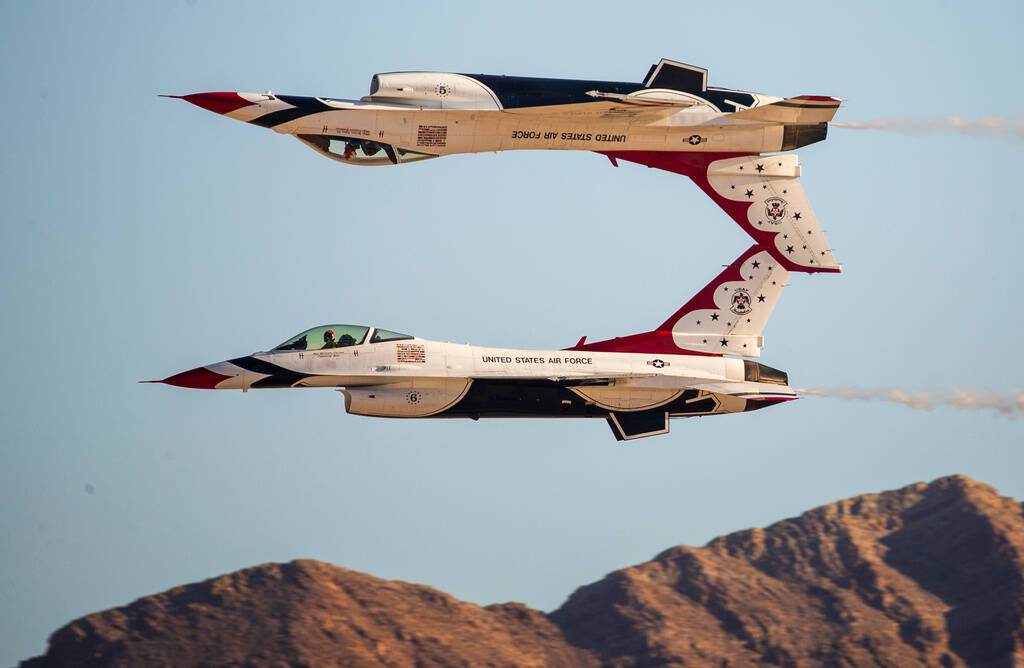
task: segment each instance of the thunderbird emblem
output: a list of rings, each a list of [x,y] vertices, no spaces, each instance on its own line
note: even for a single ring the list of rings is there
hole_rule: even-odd
[[[766,215],[774,222],[780,221],[786,214],[786,210],[787,202],[781,198],[773,197],[766,200]]]
[[[733,293],[730,311],[738,315],[745,315],[751,311],[751,302],[749,294],[745,289],[739,288]]]

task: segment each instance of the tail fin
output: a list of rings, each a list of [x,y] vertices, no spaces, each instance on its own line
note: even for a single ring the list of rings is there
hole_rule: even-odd
[[[760,245],[769,251],[787,271],[813,272],[838,272],[842,269],[835,259],[799,182],[801,167],[795,154],[763,156],[702,152],[647,151],[609,151],[601,153],[613,159],[621,159],[688,176],[727,213]]]
[[[762,331],[790,275],[769,252],[755,244],[729,266],[654,331],[590,344],[581,342],[570,350],[677,354],[692,353],[717,355],[730,354],[757,358],[763,346]]]
[[[659,327],[659,331],[671,331],[674,343],[683,349],[701,352],[727,353],[757,357],[763,347],[762,331],[789,277],[789,272],[780,266],[767,250],[755,244]]]

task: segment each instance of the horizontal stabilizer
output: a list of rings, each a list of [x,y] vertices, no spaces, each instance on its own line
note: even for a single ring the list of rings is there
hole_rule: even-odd
[[[813,96],[805,95],[738,111],[729,115],[729,119],[773,123],[808,125],[828,122],[832,120],[843,100],[828,96]]]
[[[731,396],[756,401],[783,401],[794,400],[798,398],[797,393],[786,385],[780,385],[772,383],[762,383],[748,382],[740,383],[733,381],[728,382],[716,381],[698,381],[691,384],[691,388],[718,395]]]

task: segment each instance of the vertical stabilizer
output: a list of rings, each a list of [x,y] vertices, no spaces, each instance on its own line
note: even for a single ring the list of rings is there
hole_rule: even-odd
[[[755,244],[653,331],[592,343],[581,342],[569,349],[614,352],[681,354],[688,353],[758,357],[764,344],[761,333],[790,275],[769,251]]]
[[[795,154],[784,154],[763,156],[727,153],[659,151],[604,151],[603,154],[615,161],[624,160],[688,176],[760,245],[767,249],[786,270],[809,273],[841,271],[800,183],[801,167]],[[792,131],[786,129],[786,141],[796,145],[822,139],[824,130],[815,126],[793,126]]]
[[[659,331],[670,331],[675,345],[686,350],[757,357],[763,347],[762,331],[789,277],[789,272],[781,266],[767,250],[755,245],[729,266],[659,327]]]

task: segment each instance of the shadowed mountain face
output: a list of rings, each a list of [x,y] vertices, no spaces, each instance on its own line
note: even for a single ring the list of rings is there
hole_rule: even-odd
[[[572,644],[590,649],[607,665],[626,666],[694,665],[1007,666],[1024,665],[1024,520],[1021,503],[998,496],[994,489],[959,475],[880,494],[869,494],[824,506],[763,529],[746,530],[715,539],[704,548],[674,547],[649,562],[616,572],[575,592],[551,617]]]
[[[299,666],[521,666],[528,667],[597,665],[586,653],[567,644],[556,626],[542,613],[516,603],[483,607],[459,601],[430,587],[385,580],[321,562],[302,559],[285,564],[266,564],[136,600],[132,605],[86,616],[55,632],[46,656],[21,664],[25,666],[204,666],[272,667]]]
[[[515,603],[483,607],[458,601],[429,587],[385,580],[312,560],[263,565],[140,599],[131,605],[86,616],[53,633],[47,655],[22,663],[33,668],[44,666],[630,666],[983,666],[1024,666],[1024,516],[1021,503],[1000,497],[992,488],[959,475],[880,494],[870,494],[824,506],[766,528],[743,531],[718,538],[701,548],[673,547],[649,562],[615,572],[578,590],[550,616]]]

